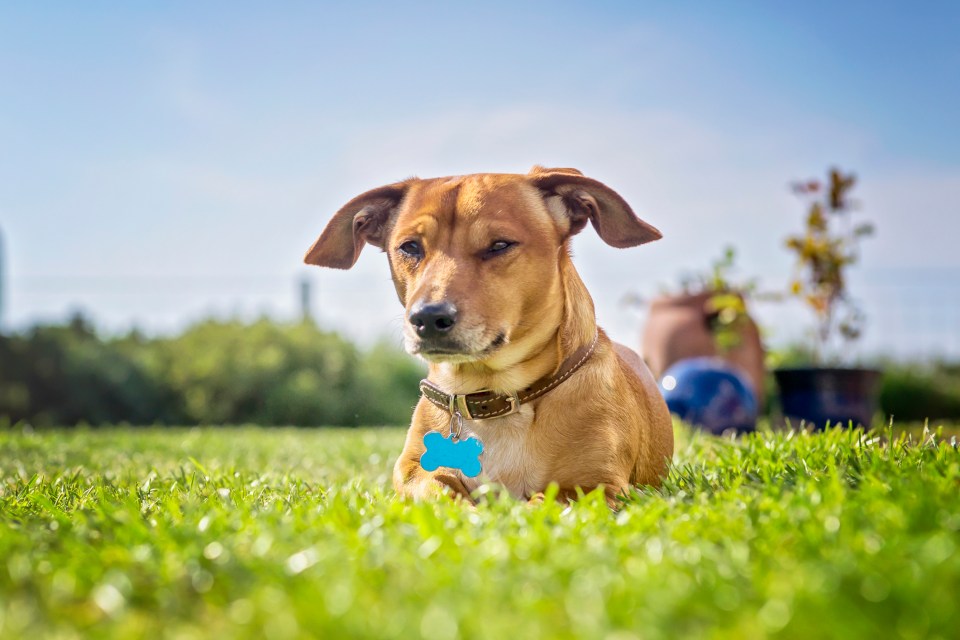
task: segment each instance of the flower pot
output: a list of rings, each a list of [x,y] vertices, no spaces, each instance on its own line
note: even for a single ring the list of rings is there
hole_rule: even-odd
[[[869,427],[877,409],[881,374],[879,370],[858,368],[810,368],[778,368],[774,373],[780,391],[781,407],[784,417],[794,421],[802,420],[812,424],[818,429],[823,429],[827,423],[846,427],[851,423]]]
[[[710,327],[712,314],[708,304],[715,294],[711,292],[706,293],[662,296],[651,301],[641,341],[642,356],[658,380],[670,366],[682,360],[699,357],[718,357],[742,370],[747,377],[761,407],[764,399],[764,380],[765,374],[764,351],[756,324],[747,314],[743,317],[738,329],[738,345],[722,352]]]

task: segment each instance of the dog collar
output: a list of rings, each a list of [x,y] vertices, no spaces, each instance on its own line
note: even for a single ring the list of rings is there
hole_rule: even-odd
[[[468,420],[484,420],[502,417],[518,412],[522,405],[542,396],[559,385],[579,369],[592,355],[598,342],[599,330],[591,343],[580,348],[564,361],[559,369],[555,374],[541,378],[523,390],[507,394],[499,393],[486,389],[467,394],[447,394],[427,379],[420,381],[420,389],[423,397],[436,406],[453,416],[457,414]]]

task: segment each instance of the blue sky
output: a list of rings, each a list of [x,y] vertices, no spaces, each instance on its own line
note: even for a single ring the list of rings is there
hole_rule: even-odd
[[[398,335],[400,319],[383,257],[367,250],[354,272],[307,271],[299,258],[332,212],[359,191],[401,178],[485,171],[526,171],[533,163],[573,166],[619,190],[643,217],[664,231],[664,240],[644,248],[619,252],[584,234],[575,244],[580,269],[597,299],[601,323],[630,342],[640,320],[618,302],[627,291],[654,292],[682,272],[705,267],[726,243],[738,246],[743,275],[761,275],[768,287],[782,286],[792,266],[780,240],[799,225],[803,211],[785,187],[791,179],[821,174],[833,163],[858,171],[864,209],[877,224],[879,234],[864,245],[860,295],[877,312],[869,344],[880,349],[907,338],[917,320],[908,314],[893,324],[882,310],[891,300],[920,295],[928,307],[959,289],[931,289],[930,281],[960,275],[960,126],[960,6],[955,3],[648,3],[215,3],[5,3],[0,9],[0,223],[7,250],[6,325],[21,326],[84,308],[105,327],[171,330],[208,313],[290,317],[295,311],[294,282],[306,273],[318,284],[320,319],[360,338]],[[788,307],[760,311],[782,338],[801,330]],[[960,303],[954,302],[943,318],[922,320],[932,336],[959,317]]]

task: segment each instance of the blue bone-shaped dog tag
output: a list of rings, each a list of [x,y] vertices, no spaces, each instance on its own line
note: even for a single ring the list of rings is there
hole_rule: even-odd
[[[471,437],[461,440],[455,440],[450,437],[445,437],[438,431],[432,431],[425,434],[423,441],[426,448],[420,459],[421,467],[427,471],[433,471],[442,466],[459,469],[467,477],[475,477],[480,474],[482,468],[479,457],[483,450],[483,445],[477,438]]]

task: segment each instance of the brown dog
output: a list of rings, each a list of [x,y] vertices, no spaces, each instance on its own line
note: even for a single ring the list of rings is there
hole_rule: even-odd
[[[497,483],[517,497],[538,501],[550,482],[558,484],[563,501],[602,486],[611,505],[633,484],[659,485],[674,451],[671,418],[651,374],[635,352],[611,341],[596,325],[593,302],[570,259],[569,240],[590,221],[606,244],[627,248],[661,238],[659,231],[637,218],[625,201],[611,189],[575,170],[534,168],[527,174],[481,174],[399,182],[366,192],[340,208],[304,258],[308,264],[347,269],[355,263],[365,241],[386,251],[396,289],[406,311],[405,348],[429,362],[429,373],[393,475],[398,493],[419,498],[447,491],[471,501],[471,493],[483,482]],[[455,444],[470,436],[482,442],[482,473],[475,478],[469,469],[426,464],[424,436],[437,430]]]

